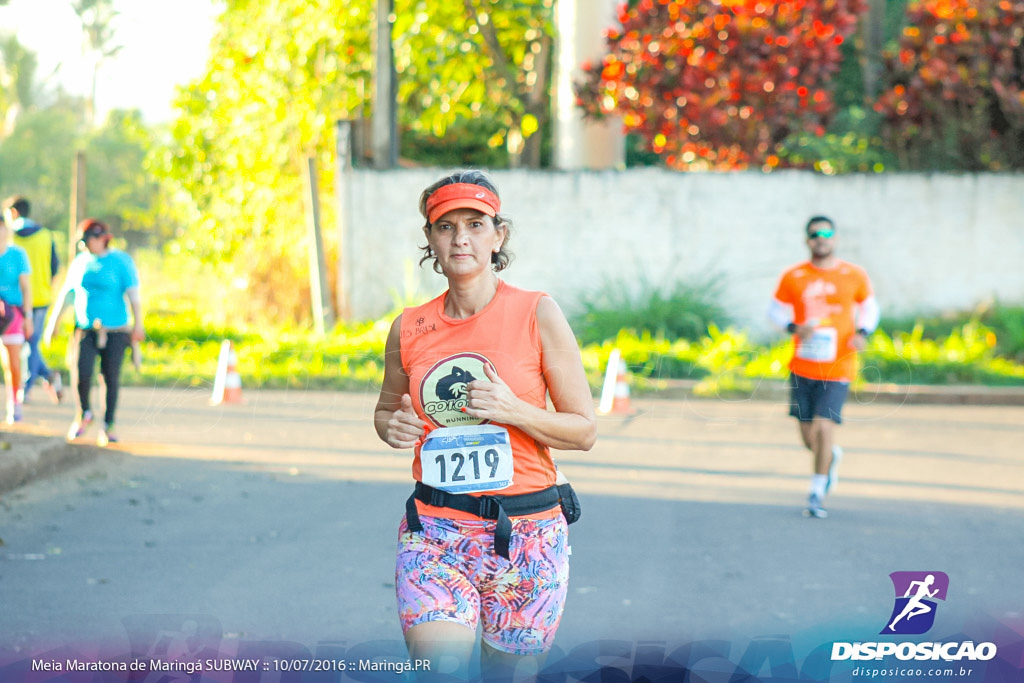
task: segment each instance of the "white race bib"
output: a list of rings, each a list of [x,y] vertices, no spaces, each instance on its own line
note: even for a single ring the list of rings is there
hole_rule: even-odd
[[[797,357],[807,360],[819,362],[828,362],[835,361],[837,356],[838,338],[837,330],[833,327],[821,327],[815,329],[810,338],[801,341],[796,353]]]
[[[509,434],[506,428],[489,424],[444,427],[433,430],[427,436],[420,450],[420,460],[422,472],[422,483],[450,493],[461,493],[495,491],[512,486],[514,472],[512,451]]]

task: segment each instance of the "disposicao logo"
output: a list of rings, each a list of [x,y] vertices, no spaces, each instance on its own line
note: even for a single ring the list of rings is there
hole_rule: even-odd
[[[933,627],[936,615],[938,600],[945,601],[949,586],[949,578],[945,573],[937,571],[899,571],[890,574],[895,593],[894,608],[881,635],[917,635],[926,633]],[[900,660],[986,661],[996,657],[997,647],[991,642],[975,643],[971,641],[955,642],[833,642],[831,657],[832,661],[847,660],[878,660],[893,655]]]
[[[945,601],[949,585],[949,578],[945,573],[937,571],[919,572],[909,571],[891,572],[890,577],[894,586],[896,597],[893,611],[886,626],[880,633],[908,635],[923,634],[932,628],[936,614],[937,600]]]

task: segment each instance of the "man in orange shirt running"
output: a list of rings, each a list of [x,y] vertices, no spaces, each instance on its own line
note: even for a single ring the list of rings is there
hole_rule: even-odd
[[[821,519],[828,515],[822,503],[826,494],[835,484],[842,450],[835,442],[835,425],[841,424],[841,413],[851,381],[857,374],[857,353],[865,348],[867,338],[878,325],[879,311],[868,276],[862,268],[835,257],[836,231],[833,221],[823,216],[813,216],[805,227],[810,259],[789,269],[782,275],[769,310],[771,320],[794,336],[794,354],[790,363],[791,416],[798,418],[802,442],[813,455],[813,471],[806,515]]]

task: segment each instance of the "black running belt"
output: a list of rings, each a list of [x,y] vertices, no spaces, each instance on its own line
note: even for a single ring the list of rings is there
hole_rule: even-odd
[[[423,531],[415,502],[417,500],[436,507],[445,507],[472,514],[484,519],[497,521],[494,539],[494,553],[509,560],[509,546],[511,538],[512,527],[509,516],[527,515],[545,511],[560,506],[561,496],[557,485],[531,493],[505,496],[473,496],[466,494],[452,494],[418,482],[413,493],[406,502],[406,518],[408,529],[413,532]]]

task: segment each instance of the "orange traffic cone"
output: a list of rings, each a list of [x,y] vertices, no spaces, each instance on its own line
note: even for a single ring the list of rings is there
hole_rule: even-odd
[[[597,413],[604,415],[614,413],[631,413],[630,394],[628,376],[628,369],[625,362],[621,357],[620,351],[616,348],[610,354],[600,402]]]
[[[237,370],[237,359],[231,340],[224,340],[221,347],[210,405],[219,405],[225,403],[240,404],[244,402],[242,395],[241,378]]]

